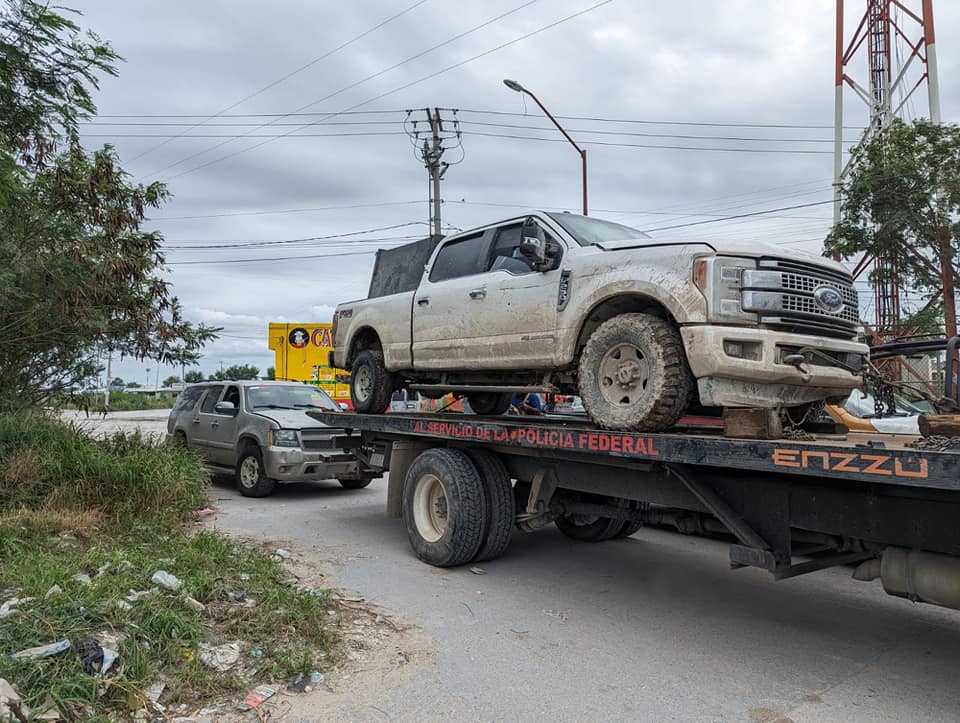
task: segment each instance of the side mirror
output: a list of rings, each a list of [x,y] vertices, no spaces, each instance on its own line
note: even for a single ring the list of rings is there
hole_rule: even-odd
[[[542,229],[533,217],[528,217],[524,222],[521,231],[521,239],[519,249],[520,254],[531,263],[533,267],[539,269],[546,263],[547,253],[546,237]]]
[[[237,409],[234,403],[229,401],[219,401],[214,408],[215,412],[219,414],[229,415],[233,415],[236,413]]]

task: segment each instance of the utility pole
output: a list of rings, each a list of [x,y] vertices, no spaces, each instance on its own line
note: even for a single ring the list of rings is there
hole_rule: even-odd
[[[421,109],[426,116],[426,122],[412,117],[414,112],[408,109],[405,127],[418,154],[429,174],[430,183],[428,195],[429,217],[429,227],[434,238],[442,237],[442,220],[440,183],[449,167],[463,160],[463,155],[452,163],[443,160],[444,154],[451,149],[462,149],[462,138],[456,109],[447,109],[435,107]],[[448,118],[444,120],[443,113],[448,113]]]
[[[112,348],[108,350],[108,356],[106,370],[106,380],[104,394],[104,408],[109,410],[110,387],[112,383],[112,373],[111,369],[112,365]]]

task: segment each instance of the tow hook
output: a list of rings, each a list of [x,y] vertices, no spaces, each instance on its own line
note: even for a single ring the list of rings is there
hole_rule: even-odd
[[[793,354],[783,357],[782,362],[793,366],[801,373],[803,382],[808,383],[811,378],[811,374],[805,369],[803,365],[807,360],[803,354]]]

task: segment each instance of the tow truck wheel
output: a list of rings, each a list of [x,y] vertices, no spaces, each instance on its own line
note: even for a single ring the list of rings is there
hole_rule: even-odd
[[[479,392],[467,395],[467,400],[474,413],[478,415],[501,415],[507,412],[510,407],[512,395],[507,393]]]
[[[677,422],[689,402],[693,384],[680,335],[672,325],[663,319],[644,313],[621,314],[606,321],[593,332],[581,353],[578,374],[579,391],[586,411],[597,424],[608,429],[643,431],[660,431],[668,429]]]
[[[359,352],[352,363],[350,384],[352,399],[355,411],[360,413],[379,414],[384,412],[389,408],[393,387],[392,376],[386,371],[382,351],[369,349]]]
[[[483,522],[482,545],[474,560],[479,562],[495,559],[505,552],[511,541],[516,515],[516,504],[510,476],[502,460],[495,454],[487,450],[479,449],[471,449],[467,453],[479,473],[483,487],[486,511]]]
[[[264,466],[260,449],[254,446],[249,446],[241,454],[237,464],[236,473],[236,485],[241,494],[248,497],[264,497],[269,495],[274,491],[275,481],[267,476]]]
[[[465,453],[457,449],[435,448],[421,453],[414,461],[405,475],[402,502],[403,518],[411,545],[418,558],[429,564],[440,567],[451,567],[469,562],[477,555],[483,541],[484,519],[487,515],[484,489],[477,469]]]

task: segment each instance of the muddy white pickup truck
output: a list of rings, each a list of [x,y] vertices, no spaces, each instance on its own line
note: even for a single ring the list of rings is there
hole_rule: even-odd
[[[837,262],[768,245],[753,243],[657,240],[624,225],[572,214],[535,212],[448,237],[379,253],[368,299],[341,304],[334,315],[334,346],[330,366],[350,370],[354,407],[365,414],[385,412],[394,389],[409,388],[429,397],[451,392],[466,396],[476,414],[500,414],[507,409],[511,394],[520,390],[581,395],[586,411],[601,427],[653,432],[671,427],[688,406],[774,408],[796,407],[823,400],[843,400],[858,385],[868,347],[857,342],[858,296],[849,273]]]

